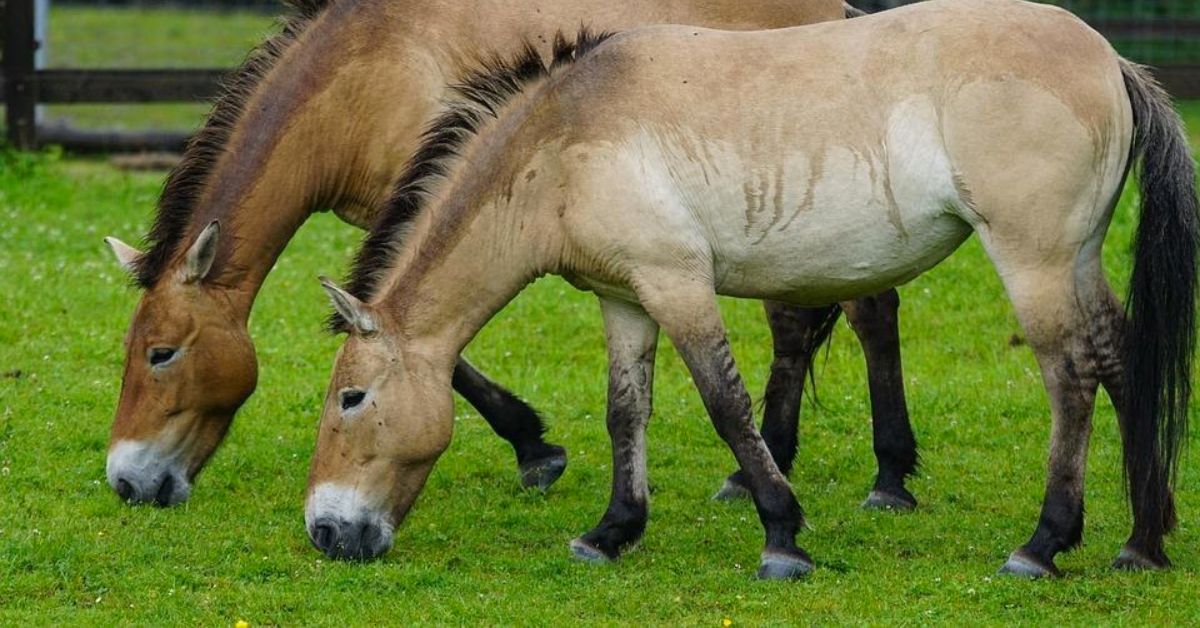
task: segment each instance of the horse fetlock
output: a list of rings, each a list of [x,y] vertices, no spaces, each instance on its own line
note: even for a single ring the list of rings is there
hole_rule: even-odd
[[[901,486],[886,489],[876,488],[872,490],[862,504],[863,509],[869,509],[902,512],[909,512],[915,510],[917,506],[917,499],[905,488]]]
[[[1131,542],[1123,546],[1118,555],[1111,564],[1114,569],[1124,571],[1159,571],[1171,569],[1171,562],[1160,545],[1156,547],[1140,547]]]
[[[797,548],[790,549],[768,548],[762,552],[757,577],[762,580],[793,580],[802,578],[815,571],[815,564],[805,551]]]
[[[591,561],[586,557],[598,551],[611,560],[617,559],[623,551],[637,543],[643,536],[648,518],[648,509],[644,501],[623,502],[610,504],[608,511],[597,526],[587,533],[571,542],[572,550],[579,558]]]
[[[569,545],[572,558],[584,562],[592,564],[604,564],[612,562],[619,558],[619,552],[615,550],[609,552],[604,550],[584,537],[577,537],[571,541]]]
[[[1020,548],[1012,553],[998,572],[1003,575],[1008,575],[1032,579],[1037,579],[1047,577],[1061,577],[1062,573],[1054,564],[1052,559],[1044,559],[1025,548]]]
[[[886,465],[882,464],[871,491],[863,506],[869,508],[880,508],[909,511],[917,508],[918,502],[912,493],[906,488],[906,479],[914,475],[915,463],[894,463],[894,458],[881,456],[881,460],[888,460],[893,463]]]
[[[722,486],[712,498],[715,501],[733,501],[751,499],[751,493],[743,476],[741,471],[737,471],[726,478]]]
[[[520,480],[523,488],[545,491],[559,479],[564,472],[567,465],[566,449],[556,445],[547,445],[547,449],[551,452],[549,455],[519,463],[519,470]]]

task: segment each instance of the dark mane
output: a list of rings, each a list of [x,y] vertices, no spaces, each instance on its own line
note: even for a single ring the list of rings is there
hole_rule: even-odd
[[[507,60],[495,57],[483,62],[459,84],[450,87],[456,96],[424,132],[421,143],[393,188],[393,192],[359,250],[350,273],[346,290],[364,302],[373,297],[393,258],[402,249],[405,232],[423,209],[432,185],[445,176],[461,148],[512,98],[536,80],[549,76],[554,69],[578,61],[611,36],[611,32],[593,33],[583,27],[573,42],[558,34],[554,40],[552,60],[547,64],[533,45],[527,42],[519,55]],[[345,321],[335,312],[328,323],[333,331],[345,331]]]
[[[182,239],[187,236],[189,222],[206,180],[222,152],[247,101],[257,86],[287,49],[323,10],[335,0],[284,0],[292,9],[292,14],[283,17],[281,31],[252,50],[240,66],[223,81],[220,95],[215,102],[203,126],[190,140],[181,160],[169,174],[159,200],[154,224],[145,240],[147,251],[136,262],[135,280],[142,288],[149,289],[158,281]]]

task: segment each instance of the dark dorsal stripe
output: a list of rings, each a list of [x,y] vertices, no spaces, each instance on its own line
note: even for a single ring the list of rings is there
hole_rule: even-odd
[[[223,81],[221,92],[201,129],[190,140],[181,160],[170,172],[159,200],[154,224],[144,241],[148,251],[136,263],[135,280],[144,289],[152,288],[163,274],[182,241],[188,234],[192,216],[200,196],[215,165],[239,120],[245,104],[255,92],[257,87],[287,49],[323,10],[335,0],[285,0],[294,12],[283,18],[281,32],[267,40],[251,51],[241,66]]]
[[[359,250],[346,285],[349,292],[364,302],[373,298],[392,261],[403,247],[405,232],[424,207],[433,185],[447,175],[460,151],[479,131],[487,121],[496,119],[499,109],[536,80],[549,76],[553,69],[578,61],[614,33],[592,33],[586,27],[581,29],[574,41],[568,41],[560,32],[555,38],[551,63],[546,64],[534,46],[527,42],[519,54],[507,60],[495,56],[483,62],[459,84],[449,86],[454,98],[424,131],[420,145],[395,185],[392,193]],[[345,321],[335,312],[329,320],[332,331],[346,331]]]

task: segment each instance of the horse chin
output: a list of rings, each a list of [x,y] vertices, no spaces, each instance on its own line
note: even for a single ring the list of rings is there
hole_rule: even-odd
[[[184,502],[189,498],[192,487],[191,477],[195,474],[189,473],[188,466],[176,458],[163,454],[150,442],[125,440],[117,442],[109,449],[106,465],[106,476],[109,484],[125,502],[132,504],[150,503],[162,507],[174,506]]]

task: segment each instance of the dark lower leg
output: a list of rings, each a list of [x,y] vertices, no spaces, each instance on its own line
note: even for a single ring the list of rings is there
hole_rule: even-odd
[[[535,410],[510,392],[489,379],[460,357],[454,371],[452,381],[453,388],[475,407],[496,433],[512,445],[522,472],[522,481],[528,486],[548,487],[562,473],[566,463],[566,451],[562,447],[548,443],[543,438],[545,427]]]
[[[715,337],[676,340],[676,344],[688,365],[718,434],[728,444],[745,475],[766,536],[766,552],[774,552],[809,559],[795,544],[795,537],[803,520],[803,514],[790,486],[776,465],[762,438],[754,428],[750,399],[738,373],[727,341],[723,334]]]
[[[867,501],[878,500],[880,506],[915,507],[916,500],[905,486],[905,479],[915,472],[918,462],[917,446],[907,410],[901,361],[898,322],[899,297],[895,289],[890,291],[844,304],[847,318],[858,337],[863,348],[867,364],[872,415],[874,451],[877,459],[878,471],[872,496]]]
[[[1044,354],[1039,356],[1052,406],[1053,422],[1050,457],[1045,496],[1037,528],[1029,541],[1013,554],[1003,570],[1029,576],[1059,575],[1053,560],[1058,554],[1074,548],[1081,542],[1084,518],[1084,477],[1086,466],[1087,446],[1091,429],[1091,417],[1097,383],[1094,374],[1094,364],[1084,351],[1070,351],[1055,355]]]
[[[795,537],[803,521],[803,513],[785,477],[779,470],[754,424],[750,399],[735,364],[711,282],[708,278],[679,274],[669,267],[642,269],[635,278],[642,305],[666,331],[686,364],[717,432],[730,448],[749,482],[749,487],[765,533],[766,541],[758,574],[760,578],[778,579],[799,577],[813,570],[812,560],[796,545]]]
[[[790,472],[798,447],[798,423],[805,380],[815,352],[827,339],[840,313],[836,306],[814,309],[796,307],[776,302],[764,301],[764,308],[772,334],[774,355],[765,395],[761,435],[776,464],[786,477]],[[748,489],[748,481],[743,471],[739,470],[729,476],[725,487],[717,497],[731,497]]]
[[[804,386],[815,352],[826,342],[840,313],[840,308],[834,306],[813,309],[796,307],[774,302],[763,302],[772,334],[774,356],[765,395],[762,436],[781,473],[789,475],[798,446],[798,422]]]
[[[1082,481],[1066,476],[1052,474],[1046,489],[1046,493],[1037,528],[1029,541],[1021,547],[1022,552],[1034,558],[1057,576],[1054,559],[1057,554],[1074,548],[1081,542],[1084,518],[1083,501],[1082,495],[1076,493],[1072,484],[1082,485]]]
[[[591,560],[616,559],[624,547],[637,541],[643,534],[648,516],[648,487],[646,477],[646,454],[645,431],[651,411],[652,384],[658,327],[640,307],[606,299],[601,301],[605,324],[609,358],[609,379],[607,425],[612,445],[613,475],[611,497],[606,511],[598,525],[572,544],[577,557]]]
[[[629,412],[629,406],[614,410],[612,405],[614,396],[623,394],[610,391],[610,409],[607,423],[612,444],[613,476],[609,505],[599,523],[579,539],[587,545],[601,552],[606,559],[617,559],[623,548],[634,543],[643,535],[648,517],[648,490],[645,478],[645,416]]]

